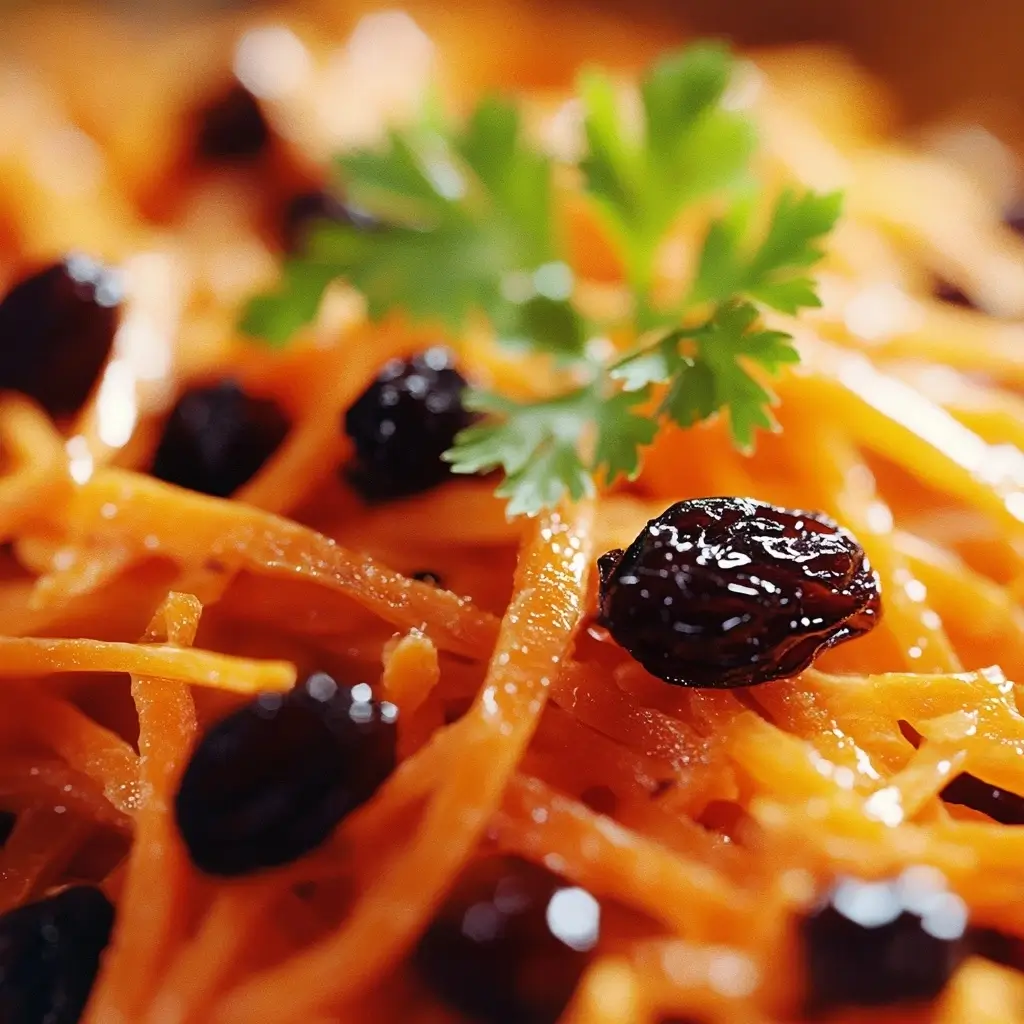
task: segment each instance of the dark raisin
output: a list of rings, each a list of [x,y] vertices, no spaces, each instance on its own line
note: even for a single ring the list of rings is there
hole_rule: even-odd
[[[910,868],[895,880],[868,882],[852,878],[841,879],[801,924],[806,963],[809,1007],[818,1012],[843,1006],[882,1006],[930,1000],[939,994],[968,950],[965,938],[967,911],[962,899],[947,890],[941,874],[930,868]]]
[[[195,141],[196,153],[200,159],[211,162],[240,163],[251,162],[260,156],[268,145],[271,135],[269,127],[257,100],[244,86],[236,81],[198,113]]]
[[[348,205],[330,191],[319,190],[298,194],[287,203],[283,220],[283,236],[286,250],[293,253],[302,252],[306,247],[311,231],[320,224],[337,224],[368,231],[377,229],[382,225],[368,214]]]
[[[599,936],[600,904],[583,889],[571,887],[547,870],[515,858],[492,858],[475,864],[466,871],[417,946],[414,959],[422,979],[450,1007],[480,1024],[554,1024],[568,1005]]]
[[[941,792],[941,798],[948,803],[965,806],[980,812],[1005,825],[1024,825],[1024,798],[1014,793],[989,784],[968,773],[962,773],[947,784]]]
[[[190,389],[179,399],[170,415],[152,465],[152,474],[162,480],[209,495],[226,497],[252,478],[285,438],[289,428],[288,419],[273,401],[250,396],[235,382],[225,381],[217,384]]]
[[[179,829],[195,865],[207,874],[222,876],[242,875],[294,861],[323,843],[342,819],[372,796],[396,764],[396,707],[374,700],[368,684],[340,688],[327,673],[315,673],[289,694],[263,694],[210,728],[200,741],[183,774],[175,805]]]
[[[4,845],[10,837],[11,834],[17,821],[17,817],[15,813],[8,811],[0,811],[0,846]]]
[[[750,499],[722,497],[680,502],[652,521],[625,552],[612,550],[600,558],[599,621],[624,648],[652,674],[672,684],[705,687],[743,686],[791,676],[803,670],[826,648],[868,632],[880,617],[879,584],[860,546],[850,534],[821,514],[787,510]]]
[[[19,391],[37,400],[51,414],[58,417],[75,413],[88,398],[109,356],[118,324],[123,291],[119,273],[85,256],[71,255],[61,262],[42,269],[16,284],[0,303],[0,389]]]
[[[411,578],[418,581],[426,583],[443,590],[443,581],[441,575],[431,570],[421,570],[413,573]]]
[[[472,416],[461,403],[466,381],[454,367],[454,356],[448,349],[436,346],[409,359],[394,359],[387,362],[374,381],[345,414],[345,430],[354,443],[356,455],[346,474],[353,486],[368,500],[384,500],[418,493],[444,482],[451,474],[441,455],[452,446],[455,436],[472,422]]]
[[[68,888],[51,897],[16,908],[0,917],[0,1019],[7,1024],[74,1024],[80,1019],[99,968],[101,954],[109,942],[115,914],[114,907],[100,889],[84,885]]]

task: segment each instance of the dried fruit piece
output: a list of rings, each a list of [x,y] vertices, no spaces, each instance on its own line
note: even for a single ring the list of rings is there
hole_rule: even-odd
[[[808,1000],[812,1008],[819,1011],[842,1006],[882,1006],[930,1000],[939,994],[966,952],[967,910],[962,900],[946,888],[943,876],[933,868],[910,868],[896,879],[872,882],[851,878],[840,879],[802,924],[808,983]]]
[[[217,876],[237,876],[292,862],[320,845],[347,814],[369,799],[395,766],[397,709],[390,703],[376,701],[368,684],[342,688],[327,673],[315,673],[289,694],[264,694],[211,727],[201,739],[183,775],[175,803],[178,826],[194,863],[202,871]]]
[[[179,398],[169,418],[152,466],[152,474],[159,479],[209,495],[227,497],[253,477],[288,434],[289,422],[274,401],[249,396],[232,380],[191,389]]]
[[[74,254],[29,276],[14,286],[0,304],[0,389],[18,390],[39,402],[54,417],[73,414],[84,404],[109,356],[118,324],[123,291],[119,273],[84,255]]]
[[[80,1019],[99,969],[100,957],[109,942],[115,914],[114,907],[99,888],[82,885],[66,889],[53,896],[14,909],[0,917],[0,1019],[7,1024],[75,1024]]]
[[[197,157],[211,162],[244,163],[255,160],[262,154],[270,140],[271,132],[257,100],[241,83],[235,82],[199,112],[195,144]]]
[[[419,493],[443,482],[450,477],[450,466],[440,458],[452,445],[457,434],[472,423],[473,415],[461,404],[466,381],[456,369],[453,353],[445,347],[435,346],[407,360],[393,359],[386,363],[376,378],[345,414],[345,429],[356,449],[356,460],[347,470],[348,479],[364,497],[370,500],[383,500]]]
[[[469,1019],[484,1024],[555,1024],[568,1004],[599,936],[600,905],[586,890],[570,886],[545,869],[512,857],[486,859],[468,868],[416,948],[415,961],[423,980],[450,1006]]]
[[[871,630],[881,614],[878,580],[857,541],[823,514],[787,510],[746,498],[720,497],[680,502],[650,522],[627,551],[610,551],[599,559],[600,583],[599,620],[617,641],[651,673],[672,684],[707,687],[745,686],[790,676],[807,667],[822,650]]]

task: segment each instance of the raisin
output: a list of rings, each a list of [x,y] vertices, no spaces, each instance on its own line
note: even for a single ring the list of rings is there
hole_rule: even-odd
[[[109,942],[115,914],[113,906],[101,890],[92,886],[82,885],[68,888],[51,897],[16,908],[0,917],[0,1019],[7,1024],[75,1024],[81,1017],[99,968],[101,954]]]
[[[0,388],[22,392],[40,403],[52,416],[59,417],[75,413],[86,401],[108,359],[118,325],[123,292],[119,273],[83,255],[72,255],[39,271],[17,283],[0,303]]]
[[[152,465],[152,474],[162,480],[209,495],[226,497],[252,478],[285,438],[289,428],[288,420],[274,402],[249,396],[234,381],[225,381],[217,384],[191,389],[179,399],[170,415]]]
[[[672,684],[705,687],[745,686],[794,675],[807,667],[822,650],[868,632],[881,614],[878,580],[859,545],[850,534],[820,514],[787,510],[750,499],[721,497],[678,502],[649,524],[626,551],[610,551],[600,558],[599,620],[617,642],[654,675]]]
[[[214,163],[245,163],[253,161],[262,155],[271,138],[270,129],[257,100],[241,83],[235,82],[198,113],[195,140],[196,155],[202,160]]]
[[[929,868],[910,868],[895,880],[869,882],[851,878],[841,879],[802,923],[810,1009],[819,1011],[846,1006],[882,1006],[928,1001],[939,994],[968,950],[965,938],[968,911],[960,898],[948,890],[940,873]]]
[[[419,942],[413,958],[424,982],[450,1007],[480,1024],[554,1024],[568,1005],[599,935],[600,907],[596,899],[583,889],[571,887],[547,870],[515,858],[491,858],[472,865],[459,880],[446,903]]]
[[[0,811],[0,846],[4,845],[10,837],[17,820],[17,816],[13,812],[7,811]]]
[[[381,225],[376,219],[348,205],[328,190],[319,190],[299,194],[293,197],[286,206],[282,230],[285,247],[290,253],[299,253],[305,249],[312,230],[317,226],[324,223],[342,225],[368,231],[378,229]]]
[[[1004,825],[1024,825],[1024,798],[1014,793],[986,783],[969,773],[962,773],[947,784],[941,792],[941,798],[948,803],[965,806],[982,813]]]
[[[175,804],[178,826],[194,864],[205,873],[224,877],[242,875],[294,861],[323,843],[346,815],[370,798],[396,765],[396,708],[391,703],[374,701],[369,685],[341,687],[326,673],[315,673],[289,694],[263,694],[210,728],[201,739],[183,774]]]
[[[386,363],[374,381],[345,414],[345,429],[355,446],[355,460],[346,472],[349,482],[368,500],[384,500],[418,493],[442,483],[450,477],[450,469],[440,456],[452,446],[456,434],[471,424],[473,417],[462,404],[462,394],[467,382],[454,367],[454,356],[447,348],[435,346],[409,359],[394,359]]]

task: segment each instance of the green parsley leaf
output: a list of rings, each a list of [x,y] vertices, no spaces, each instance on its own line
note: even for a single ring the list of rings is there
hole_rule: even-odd
[[[391,132],[380,149],[344,153],[336,163],[348,200],[388,226],[375,231],[330,223],[313,235],[307,253],[286,263],[278,291],[252,299],[241,326],[272,344],[281,344],[316,315],[325,287],[340,277],[362,292],[373,320],[398,310],[413,320],[434,322],[458,337],[474,317],[486,317],[500,341],[531,355],[547,355],[574,383],[570,390],[534,401],[519,401],[469,388],[463,402],[481,415],[444,456],[455,474],[503,473],[496,494],[508,500],[508,514],[532,514],[565,498],[578,499],[640,471],[642,453],[666,421],[687,427],[718,414],[726,418],[736,446],[749,451],[758,430],[775,428],[774,397],[764,380],[799,358],[790,336],[764,327],[760,313],[767,308],[790,314],[819,303],[810,272],[840,211],[840,196],[785,191],[763,212],[749,163],[756,137],[749,117],[722,104],[734,70],[726,48],[704,44],[661,60],[642,78],[631,117],[626,96],[608,75],[591,70],[579,82],[587,148],[579,166],[586,193],[618,246],[633,299],[630,317],[594,323],[578,307],[575,283],[557,225],[552,159],[529,145],[515,103],[492,96],[481,101],[462,128],[452,128],[435,108],[416,125]],[[676,308],[658,308],[651,288],[659,251],[684,208],[707,198],[725,212],[708,225],[689,292]],[[623,332],[641,339],[635,349],[602,364],[590,339]]]
[[[701,302],[723,302],[736,295],[742,295],[787,314],[794,314],[800,309],[819,305],[813,282],[804,272],[822,257],[821,241],[833,228],[841,210],[842,196],[838,193],[819,194],[811,192],[799,194],[787,189],[778,198],[762,241],[751,248],[747,243],[748,226],[752,212],[748,201],[739,202],[727,216],[712,222],[705,237],[691,300]]]
[[[797,361],[798,356],[790,337],[780,332],[763,330],[758,326],[758,310],[747,302],[722,306],[696,340],[695,366],[706,366],[714,385],[711,400],[713,410],[728,410],[731,434],[738,447],[748,451],[752,448],[755,428],[774,429],[776,421],[770,410],[775,401],[774,396],[762,386],[751,372],[750,366],[756,364],[769,373],[774,373],[784,364]]]
[[[578,499],[594,492],[593,474],[584,464],[579,450],[597,405],[590,389],[581,389],[545,402],[533,403],[515,403],[494,395],[474,393],[469,402],[471,408],[491,414],[489,422],[466,429],[456,439],[456,444],[444,457],[456,474],[476,474],[501,469],[506,477],[495,494],[509,498],[508,515],[533,512],[556,503],[566,496]]]
[[[325,288],[334,279],[343,278],[365,295],[369,317],[379,320],[397,307],[414,320],[434,322],[454,332],[462,331],[474,311],[487,316],[501,337],[545,351],[576,354],[581,350],[583,329],[570,299],[572,274],[558,258],[552,213],[552,162],[526,145],[517,109],[506,101],[491,97],[480,104],[463,132],[448,137],[421,126],[391,132],[381,150],[359,150],[340,156],[337,162],[350,201],[390,226],[377,231],[345,225],[326,225],[313,235],[306,257],[287,266],[278,292],[252,300],[241,323],[246,332],[279,343],[314,317]]]
[[[716,46],[698,46],[658,62],[641,82],[642,124],[629,125],[613,81],[601,72],[590,72],[582,77],[580,87],[589,152],[581,164],[587,186],[624,251],[634,289],[647,291],[659,243],[683,208],[710,193],[732,187],[743,178],[755,144],[754,128],[747,117],[722,107],[720,101],[729,80],[733,64],[726,49]]]
[[[239,326],[244,333],[263,338],[270,346],[283,347],[298,330],[316,316],[325,290],[336,276],[333,268],[302,260],[293,260],[285,263],[281,282],[277,291],[256,296],[249,302]]]
[[[639,474],[641,466],[640,451],[650,444],[657,434],[658,422],[655,416],[638,412],[638,407],[647,404],[651,394],[650,386],[639,390],[619,392],[604,400],[600,407],[597,424],[597,438],[592,468],[594,472],[602,472],[606,481],[613,481],[621,476],[631,480]]]

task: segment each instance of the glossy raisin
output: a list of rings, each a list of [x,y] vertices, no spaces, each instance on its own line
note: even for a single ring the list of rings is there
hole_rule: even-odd
[[[109,942],[115,914],[114,907],[100,889],[83,885],[66,889],[51,897],[16,908],[0,917],[0,1019],[7,1024],[74,1024],[80,1019],[99,969],[101,955]]]
[[[111,351],[119,321],[123,290],[119,273],[83,255],[70,255],[64,260],[36,272],[14,286],[0,304],[0,389],[20,391],[39,402],[53,417],[71,415],[82,406],[93,389]]]
[[[745,686],[794,675],[807,667],[822,650],[870,631],[880,617],[879,583],[859,545],[850,534],[820,514],[782,509],[750,499],[723,497],[680,502],[652,521],[626,551],[613,550],[600,558],[599,620],[617,642],[654,675],[672,684],[703,687]]]
[[[198,113],[195,140],[196,155],[202,160],[215,163],[246,163],[257,159],[267,147],[271,137],[270,129],[257,100],[241,83],[235,82],[213,100]]]
[[[941,798],[948,803],[965,806],[980,812],[1005,825],[1024,825],[1024,798],[1010,791],[989,784],[968,773],[962,773],[947,784],[941,792]]]
[[[853,878],[840,879],[802,923],[809,1007],[817,1011],[847,1006],[882,1006],[927,1001],[938,995],[967,951],[966,933],[967,913],[963,900],[948,890],[940,873],[930,868],[910,868],[895,880],[868,882]]]
[[[311,232],[318,226],[324,224],[342,225],[367,231],[379,229],[381,225],[376,219],[348,205],[329,190],[316,190],[295,195],[287,204],[283,220],[283,235],[285,247],[290,253],[298,253],[305,250]]]
[[[276,404],[270,400],[251,397],[233,380],[191,389],[179,399],[170,415],[152,465],[152,474],[162,480],[209,495],[227,497],[254,476],[285,438],[289,428],[288,420]]]
[[[462,394],[467,382],[455,368],[453,355],[447,348],[435,346],[409,359],[394,359],[386,363],[374,381],[345,414],[345,430],[355,446],[355,461],[347,468],[346,475],[352,485],[368,500],[383,500],[420,493],[449,479],[450,469],[440,456],[452,446],[456,434],[471,424],[473,417],[462,404]]]
[[[183,774],[175,804],[178,826],[195,866],[206,873],[219,876],[243,875],[294,861],[323,843],[342,819],[372,796],[395,766],[397,709],[391,703],[375,701],[368,684],[342,688],[326,673],[315,673],[289,694],[263,694],[210,728],[200,741]]]
[[[515,858],[490,858],[469,867],[415,949],[414,959],[422,979],[447,1005],[478,1024],[555,1024],[568,1004],[599,936],[600,905],[586,890],[570,886],[545,869]]]

